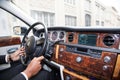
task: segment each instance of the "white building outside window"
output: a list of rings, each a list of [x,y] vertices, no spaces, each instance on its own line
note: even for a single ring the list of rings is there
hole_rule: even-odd
[[[91,9],[91,1],[89,0],[85,0],[84,4],[85,8],[85,10],[90,11]]]
[[[76,26],[76,17],[74,16],[65,15],[65,26]]]
[[[90,14],[86,14],[85,17],[85,26],[91,26],[91,15]]]
[[[44,12],[32,10],[31,12],[31,16],[36,20],[43,22],[46,26],[54,26],[55,24],[55,16],[54,18],[55,14],[54,13],[46,12]]]
[[[101,25],[102,26],[104,26],[104,22],[102,20]]]
[[[100,23],[99,20],[96,20],[96,26],[99,26]]]
[[[77,3],[75,1],[77,0],[64,0],[64,2],[70,4],[75,5]]]
[[[103,20],[104,18],[105,8],[103,7],[101,7],[101,11],[100,14],[102,18]]]
[[[98,21],[100,18],[100,4],[98,3],[96,3],[96,16],[95,16]]]

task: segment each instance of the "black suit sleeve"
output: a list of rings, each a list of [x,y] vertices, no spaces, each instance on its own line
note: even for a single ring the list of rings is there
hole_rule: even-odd
[[[0,55],[0,64],[5,64],[6,63],[5,59],[5,55]]]
[[[12,79],[13,80],[26,80],[24,76],[21,74],[19,74]]]

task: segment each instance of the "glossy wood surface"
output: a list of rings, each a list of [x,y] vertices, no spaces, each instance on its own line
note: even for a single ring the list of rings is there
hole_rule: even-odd
[[[114,72],[113,77],[117,78],[118,77],[120,77],[120,55],[118,55],[117,60],[115,67],[115,68]],[[120,79],[120,78],[119,78],[119,79]]]
[[[54,53],[53,60],[65,66],[66,67],[68,67],[74,70],[79,72],[78,75],[79,73],[84,74],[90,76],[92,76],[99,79],[105,80],[109,80],[113,79],[114,75],[113,77],[114,73],[116,73],[117,76],[119,73],[118,69],[115,70],[116,66],[116,62],[118,57],[117,53],[108,52],[102,51],[102,53],[100,57],[101,58],[96,58],[88,56],[85,55],[72,52],[70,52],[66,51],[66,46],[62,45],[60,45],[59,48],[59,50],[58,47],[56,47],[58,48],[56,49],[60,51],[57,51],[57,55],[55,54]],[[118,34],[114,34],[100,33],[83,33],[86,34],[97,34],[97,37],[96,46],[101,47],[110,48],[114,48],[118,49],[119,43],[119,36]],[[81,34],[78,32],[68,32],[67,35],[66,39],[66,43],[73,44],[78,44],[78,34]],[[115,40],[115,43],[111,46],[106,46],[103,42],[103,38],[108,35],[110,35],[114,36]],[[73,33],[74,35],[73,41],[71,42],[69,42],[67,36],[68,38],[69,33],[70,34]],[[108,63],[104,62],[104,58],[107,56],[109,56],[111,60]],[[81,57],[82,61],[78,63],[77,61],[76,63],[76,59],[77,57]],[[106,66],[107,66],[107,69],[104,70],[103,67]],[[74,80],[78,80],[76,79],[71,79]],[[117,72],[115,72],[116,70]]]
[[[65,72],[64,76],[65,74],[64,78],[66,78],[68,76],[72,78],[72,79],[79,80],[90,80],[90,79],[84,76],[76,74],[76,73],[69,71],[66,69],[63,70],[64,74]],[[69,76],[70,74],[72,76]],[[67,75],[68,73],[69,75]]]
[[[18,37],[0,37],[0,47],[4,46],[8,46],[13,45],[21,44],[20,38]]]

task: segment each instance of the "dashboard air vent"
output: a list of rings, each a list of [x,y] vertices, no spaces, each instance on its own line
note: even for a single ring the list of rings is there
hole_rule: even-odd
[[[68,35],[68,41],[71,42],[72,42],[74,38],[74,34],[72,33]]]
[[[103,43],[107,46],[112,46],[114,44],[115,40],[113,36],[107,35],[109,36],[105,36],[103,40]]]

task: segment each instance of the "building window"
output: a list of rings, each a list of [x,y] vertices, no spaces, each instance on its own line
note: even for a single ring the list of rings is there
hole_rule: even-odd
[[[69,4],[75,5],[75,1],[77,0],[65,0],[63,1]]]
[[[87,14],[85,16],[85,26],[91,26],[91,15]]]
[[[101,25],[102,26],[104,26],[104,22],[102,20]]]
[[[71,16],[65,15],[65,25],[68,26],[76,26],[76,17],[75,16]]]
[[[31,12],[31,16],[36,20],[43,22],[46,26],[54,26],[55,22],[54,24],[55,20],[55,17],[54,19],[55,14],[54,13],[44,12],[32,10]]]
[[[85,10],[90,11],[91,9],[91,1],[89,0],[85,0],[84,5],[85,3]]]
[[[99,22],[100,21],[96,20],[96,25],[99,26]]]

